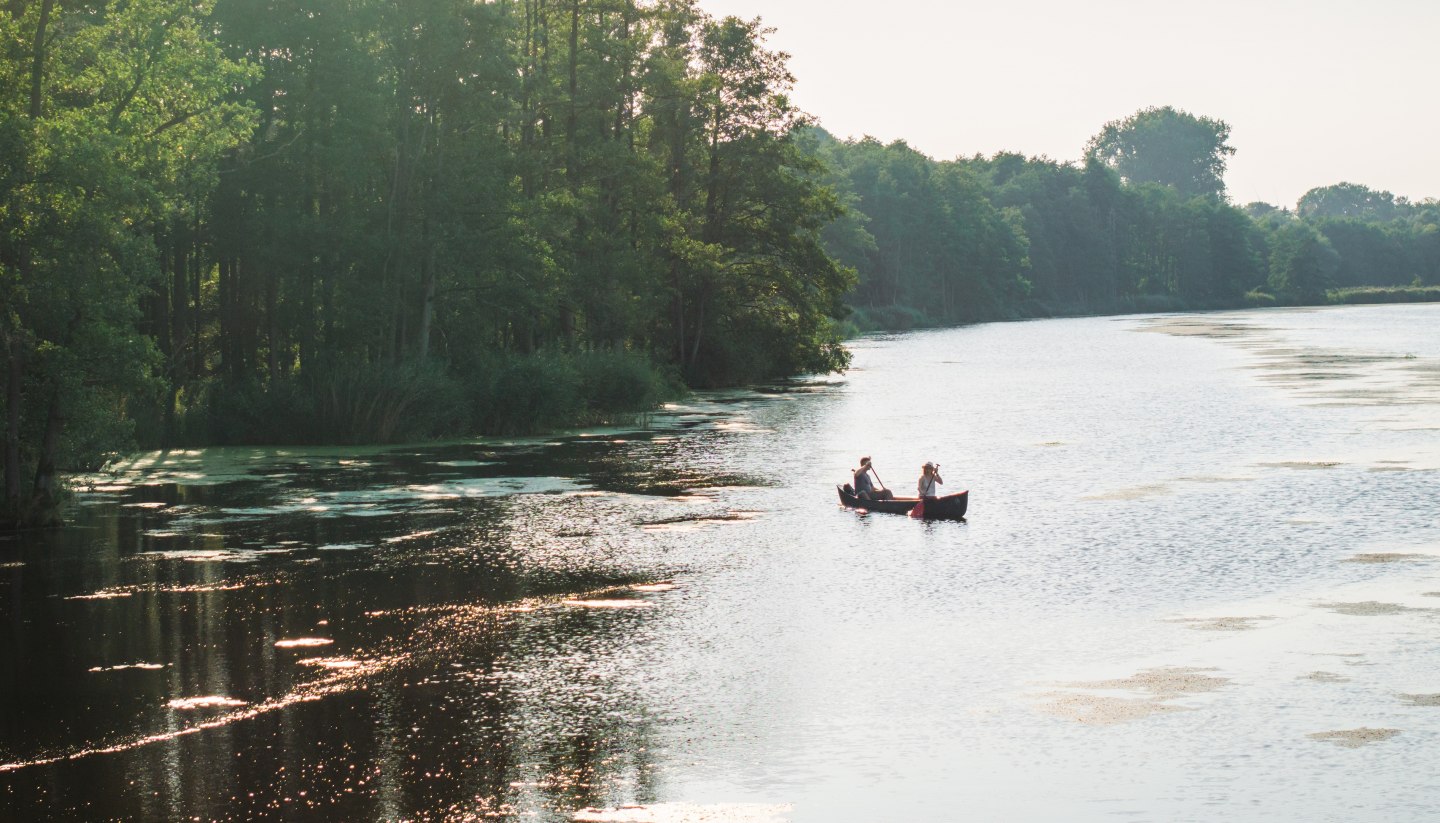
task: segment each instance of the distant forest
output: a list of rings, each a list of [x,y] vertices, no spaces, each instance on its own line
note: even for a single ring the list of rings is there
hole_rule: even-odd
[[[1348,182],[1311,190],[1291,209],[1255,202],[1239,208],[1227,199],[1223,176],[1231,148],[1227,124],[1167,107],[1148,109],[1104,126],[1085,148],[1083,161],[1070,163],[1006,153],[936,162],[901,141],[884,145],[870,138],[840,142],[822,131],[811,137],[811,147],[829,171],[828,181],[848,210],[825,229],[826,249],[860,274],[856,288],[846,299],[857,310],[849,320],[861,329],[902,328],[1028,316],[1407,299],[1440,298],[1440,200],[1410,201]]]
[[[1344,286],[1425,286],[1440,283],[1440,208],[1345,184],[1309,192],[1294,209],[1229,204],[1223,181],[1230,129],[1221,121],[1155,108],[1102,127],[1078,164],[1010,154],[937,162],[900,143],[835,140],[791,103],[787,56],[767,48],[761,22],[708,16],[691,0],[0,0],[0,343],[5,351],[3,523],[52,522],[66,471],[95,469],[119,449],[189,445],[376,442],[479,433],[521,433],[639,415],[687,387],[731,385],[846,366],[843,337],[862,330],[1089,311],[1323,302]]]

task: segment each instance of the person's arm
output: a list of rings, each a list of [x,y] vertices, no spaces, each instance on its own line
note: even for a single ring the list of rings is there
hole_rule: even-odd
[[[935,482],[939,484],[943,484],[944,482],[938,470],[938,468],[934,473],[934,478]]]

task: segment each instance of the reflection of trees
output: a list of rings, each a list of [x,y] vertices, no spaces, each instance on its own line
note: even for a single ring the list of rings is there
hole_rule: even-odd
[[[548,603],[522,614],[481,607],[457,607],[426,615],[376,642],[375,651],[411,650],[338,692],[313,701],[301,699],[252,717],[240,709],[235,721],[198,734],[14,772],[3,778],[13,790],[0,804],[35,802],[49,791],[45,808],[77,810],[93,802],[108,816],[160,819],[267,816],[288,808],[305,809],[320,819],[436,819],[484,810],[533,809],[564,820],[575,807],[652,799],[653,749],[647,714],[634,689],[637,675],[625,662],[637,614],[592,614]],[[217,694],[244,694],[249,683],[278,688],[296,679],[292,661],[274,653],[251,666],[206,666],[203,654],[192,659],[182,650],[183,664],[166,670],[163,682]],[[169,712],[144,731],[176,731],[194,719]],[[226,635],[225,622],[211,617],[221,631],[195,636],[201,646]]]
[[[649,618],[644,612],[602,613],[559,606],[565,596],[654,576],[662,554],[635,526],[642,519],[632,498],[529,495],[422,504],[385,516],[324,518],[297,512],[234,515],[222,509],[274,507],[276,500],[319,488],[358,488],[429,481],[412,454],[363,473],[276,465],[289,479],[208,486],[133,485],[85,498],[69,529],[26,537],[21,568],[0,570],[1,650],[0,703],[19,709],[0,713],[0,763],[62,758],[0,775],[0,818],[253,819],[295,814],[309,819],[444,818],[521,808],[566,821],[574,808],[655,798],[652,728],[639,691],[634,630]],[[633,484],[728,484],[737,480],[712,472],[705,453],[639,439],[627,444],[568,442],[530,457],[472,469],[497,476],[580,476],[588,464]],[[169,700],[206,695],[244,700],[247,706],[184,711],[169,708]],[[353,658],[362,668],[334,671],[297,662],[312,655]],[[319,650],[275,648],[277,639],[319,635],[336,642]],[[476,455],[450,446],[427,455],[431,460]],[[320,552],[316,546],[345,543],[365,546],[360,552]],[[164,668],[90,672],[89,668],[158,663]],[[297,549],[293,554],[256,554],[288,541]],[[195,562],[202,552],[219,553],[226,562]]]

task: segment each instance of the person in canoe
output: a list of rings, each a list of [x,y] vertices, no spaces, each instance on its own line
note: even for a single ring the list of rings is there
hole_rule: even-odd
[[[871,478],[872,473],[876,481],[880,480],[874,470],[869,456],[865,456],[860,459],[860,467],[853,472],[853,485],[856,497],[865,500],[877,500],[892,499],[894,495],[890,490],[883,488],[883,482],[881,482],[881,488],[877,490]]]
[[[922,468],[922,474],[917,482],[918,494],[921,498],[932,498],[940,496],[939,486],[944,482],[940,475],[938,463],[926,462]]]

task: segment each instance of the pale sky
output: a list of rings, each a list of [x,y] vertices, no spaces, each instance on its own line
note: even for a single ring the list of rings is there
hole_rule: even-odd
[[[1007,150],[1071,161],[1081,156],[1085,142],[1106,123],[1151,105],[1169,105],[1229,122],[1235,149],[1227,177],[1231,199],[1240,204],[1256,200],[1291,206],[1308,189],[1347,180],[1417,199],[1440,196],[1440,0],[1057,0],[701,0],[711,14],[759,17],[778,30],[769,44],[792,55],[796,103],[838,136],[901,139],[939,159]]]

